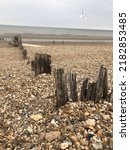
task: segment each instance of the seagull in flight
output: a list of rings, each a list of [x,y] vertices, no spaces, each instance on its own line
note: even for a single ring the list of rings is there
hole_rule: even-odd
[[[81,18],[87,20],[87,17],[86,12],[87,11],[83,10],[81,15],[80,16]]]

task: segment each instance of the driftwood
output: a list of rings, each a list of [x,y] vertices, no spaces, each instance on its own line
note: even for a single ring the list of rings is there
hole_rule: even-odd
[[[62,106],[66,104],[67,103],[69,99],[68,96],[68,92],[67,85],[66,76],[64,76],[64,70],[61,68],[60,68],[55,71],[55,75],[56,89],[56,107],[57,109]]]
[[[51,74],[51,55],[46,54],[42,54],[36,53],[35,56],[35,60],[31,62],[31,65],[32,71],[35,71],[35,74],[36,76],[43,73],[50,74]]]
[[[74,101],[78,101],[77,87],[76,76],[76,74],[71,74],[70,72],[70,78],[69,76],[70,82],[70,98]]]

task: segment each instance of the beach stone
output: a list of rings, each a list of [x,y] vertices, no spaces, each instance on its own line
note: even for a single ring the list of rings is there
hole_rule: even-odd
[[[84,146],[81,145],[80,149],[81,147],[81,150],[84,150]]]
[[[70,145],[66,142],[62,143],[59,145],[59,147],[60,149],[63,150],[68,148],[69,146]]]
[[[111,137],[109,140],[109,145],[110,149],[113,149],[113,139]]]
[[[37,99],[36,96],[35,97],[32,93],[31,98],[32,100],[36,100]]]
[[[84,116],[89,116],[90,114],[87,110],[84,114]]]
[[[80,144],[84,146],[88,144],[87,143],[86,139],[80,139]]]
[[[98,142],[94,142],[93,141],[92,146],[94,149],[95,150],[102,150],[103,148],[101,141],[100,143]]]
[[[70,138],[73,142],[77,142],[78,140],[79,139],[75,136],[71,135]]]
[[[4,136],[4,130],[0,128],[0,136]]]
[[[80,149],[81,145],[80,142],[76,142],[74,143],[76,148],[76,149]]]
[[[87,119],[89,120],[85,121],[85,125],[84,123],[85,128],[94,127],[96,123],[95,124],[95,119]]]
[[[86,129],[84,129],[83,133],[83,137],[86,138],[88,133]]]
[[[109,120],[110,119],[110,115],[103,115],[103,119],[105,120]]]
[[[48,133],[46,133],[45,138],[48,142],[50,142],[56,139],[60,136],[60,132],[58,131],[51,131]]]
[[[92,132],[88,132],[87,137],[88,140],[92,140],[91,139],[94,135],[94,133]]]
[[[96,129],[99,130],[101,129],[101,126],[98,124],[96,124]]]
[[[33,128],[31,124],[30,126],[27,127],[27,129],[31,134],[33,132]]]
[[[37,114],[35,115],[33,114],[29,117],[35,121],[37,121],[43,118],[42,115],[43,114]]]
[[[85,146],[84,148],[85,150],[89,150],[88,146]]]
[[[23,110],[21,108],[19,111],[19,114],[22,114]]]
[[[43,142],[41,141],[44,140],[46,134],[44,133],[46,132],[42,132],[40,135],[39,140],[39,142]]]
[[[58,122],[54,120],[56,119],[52,119],[51,122],[51,124],[57,126],[58,128],[58,123],[57,125]]]

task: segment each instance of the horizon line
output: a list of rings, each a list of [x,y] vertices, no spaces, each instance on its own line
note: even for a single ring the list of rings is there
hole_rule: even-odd
[[[113,31],[113,29],[103,29],[99,28],[101,29],[97,28],[85,28],[71,27],[61,27],[55,26],[57,27],[53,26],[47,26],[49,27],[45,26],[41,26],[29,25],[24,25],[10,24],[0,24],[2,27],[2,25],[5,26],[13,26],[26,27],[36,27],[36,28],[40,27],[43,28],[41,27],[46,28],[54,28],[67,29],[76,29],[87,30],[85,29],[90,30],[102,30]]]

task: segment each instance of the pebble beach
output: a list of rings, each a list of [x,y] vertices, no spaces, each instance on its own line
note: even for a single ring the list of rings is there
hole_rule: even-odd
[[[99,73],[99,69],[101,64],[105,65],[108,70],[108,78],[109,90],[112,90],[112,63],[113,55],[112,57],[113,50],[112,43],[94,43],[94,42],[83,44],[82,43],[76,44],[50,44],[37,46],[33,46],[25,44],[24,46],[27,50],[29,61],[33,60],[35,53],[45,53],[51,55],[52,65],[52,75],[43,74],[39,75],[36,78],[34,73],[31,69],[31,65],[27,63],[28,60],[23,60],[20,51],[17,47],[12,47],[6,42],[0,40],[0,150],[113,150],[113,103],[105,100],[96,104],[92,101],[83,102],[79,100],[78,102],[69,102],[57,110],[55,108],[56,99],[55,92],[55,81],[53,73],[56,68],[64,68],[65,73],[73,72],[77,74],[78,92],[78,96],[80,93],[81,85],[84,79],[88,78],[92,81],[96,80]]]

